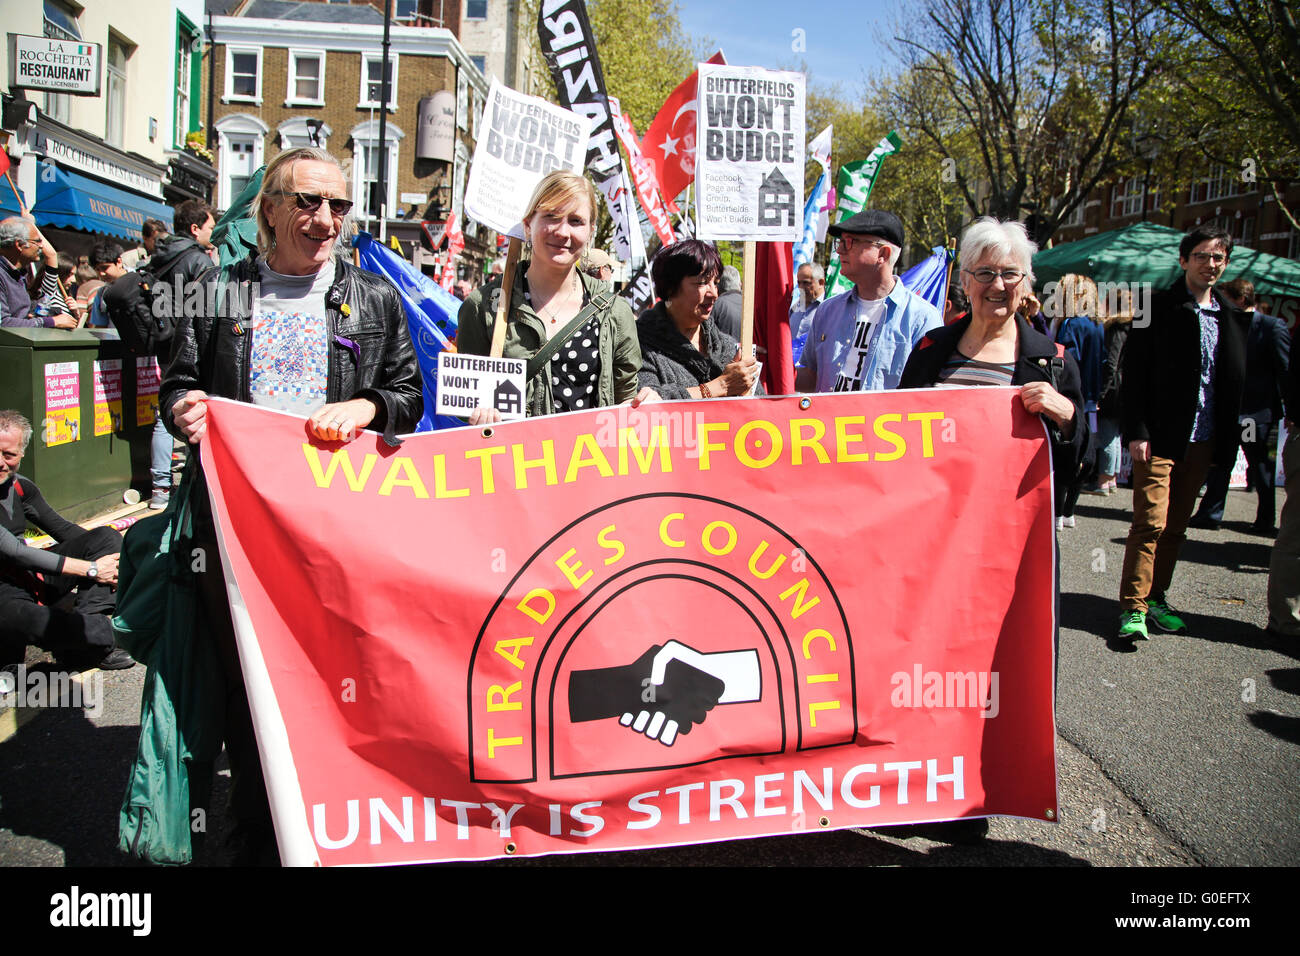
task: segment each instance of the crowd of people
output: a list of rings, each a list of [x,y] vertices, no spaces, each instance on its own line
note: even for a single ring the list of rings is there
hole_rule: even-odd
[[[1042,417],[1052,446],[1058,530],[1074,527],[1078,496],[1116,494],[1124,446],[1132,460],[1133,511],[1118,597],[1120,639],[1144,639],[1149,626],[1174,633],[1187,627],[1166,597],[1189,522],[1216,528],[1236,448],[1245,448],[1259,500],[1256,531],[1275,532],[1268,436],[1297,390],[1285,325],[1254,310],[1254,289],[1244,279],[1219,286],[1233,243],[1220,228],[1196,227],[1176,250],[1182,274],[1140,317],[1129,297],[1104,298],[1087,276],[1066,276],[1058,283],[1065,308],[1048,307],[1035,295],[1034,244],[1020,223],[981,219],[966,228],[943,311],[906,288],[896,272],[905,242],[902,221],[887,210],[866,210],[829,228],[850,290],[827,298],[821,265],[801,263],[789,331],[803,345],[793,372],[799,392],[869,391],[925,387],[1012,386],[1027,413]],[[248,291],[246,303],[213,296],[218,314],[177,315],[172,331],[154,343],[164,370],[153,468],[153,505],[164,508],[171,492],[172,437],[194,446],[206,437],[206,399],[218,396],[298,413],[319,440],[349,442],[369,428],[394,445],[417,424],[423,407],[420,375],[397,290],[339,254],[350,231],[351,192],[339,162],[323,149],[285,149],[269,164],[253,206],[259,246],[247,259],[213,270],[211,210],[199,203],[176,208],[174,234],[152,219],[141,237],[149,259],[137,265],[116,242],[98,243],[84,264],[64,261],[27,218],[0,222],[0,303],[4,324],[63,328],[120,322],[132,273],[160,282],[221,282]],[[558,170],[541,180],[522,219],[529,249],[508,291],[502,355],[527,360],[526,412],[531,417],[625,404],[763,394],[755,358],[740,349],[740,277],[706,241],[683,240],[661,249],[650,266],[657,302],[638,317],[610,285],[613,263],[592,246],[597,194],[585,176]],[[31,643],[104,666],[126,666],[103,616],[111,609],[120,539],[80,532],[45,505],[36,486],[17,475],[32,425],[16,412],[0,411],[0,623],[5,665]],[[227,747],[240,804],[233,812],[245,862],[274,861],[274,842],[220,564],[210,561],[198,587],[204,625],[221,662]],[[1270,630],[1300,635],[1300,506],[1287,502],[1270,585]],[[490,354],[503,275],[496,268],[480,288],[461,287],[457,348],[464,353]],[[206,494],[193,496],[196,546],[217,548]],[[46,552],[26,546],[20,538],[29,521],[59,541]],[[477,408],[468,419],[475,426],[500,420],[495,408]],[[76,606],[55,613],[48,602],[75,589]],[[1293,430],[1283,455],[1300,470],[1300,446]],[[238,307],[254,335],[221,310]],[[1192,510],[1208,477],[1209,487],[1196,519]],[[66,267],[67,283],[48,282]]]

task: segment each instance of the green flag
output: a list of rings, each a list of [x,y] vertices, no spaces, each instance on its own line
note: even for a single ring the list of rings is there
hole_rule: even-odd
[[[892,131],[879,142],[866,159],[841,166],[838,181],[838,196],[835,223],[841,222],[864,209],[883,160],[900,148],[901,142],[896,131]],[[840,274],[838,251],[833,251],[827,272],[825,297],[846,291],[852,287],[852,283]]]
[[[257,248],[257,227],[251,205],[260,188],[265,166],[259,168],[225,213],[215,225],[210,240],[220,253],[220,265],[225,266],[245,258],[249,252]]]

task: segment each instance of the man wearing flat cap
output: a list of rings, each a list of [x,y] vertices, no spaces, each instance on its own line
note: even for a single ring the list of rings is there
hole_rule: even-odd
[[[796,390],[803,392],[886,390],[896,388],[910,352],[928,331],[943,325],[938,309],[905,288],[893,271],[903,248],[904,236],[901,219],[884,210],[865,210],[827,229],[837,240],[841,274],[854,283],[854,288],[826,300],[817,311],[796,371]]]

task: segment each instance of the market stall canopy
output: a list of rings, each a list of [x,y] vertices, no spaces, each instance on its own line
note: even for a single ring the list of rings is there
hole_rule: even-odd
[[[1041,251],[1033,258],[1033,269],[1038,287],[1069,273],[1085,275],[1097,282],[1149,282],[1157,290],[1173,284],[1180,274],[1178,263],[1178,246],[1184,234],[1175,229],[1150,223],[1139,223],[1118,230],[1102,233]],[[1300,262],[1260,252],[1238,244],[1234,249],[1221,282],[1243,277],[1253,282],[1257,294],[1275,299],[1300,298]]]

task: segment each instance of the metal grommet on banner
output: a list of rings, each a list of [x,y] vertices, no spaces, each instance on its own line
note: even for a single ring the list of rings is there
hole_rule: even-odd
[[[511,842],[505,846],[505,852],[509,855],[513,855],[517,851],[517,847],[515,843]]]
[[[811,404],[811,399],[805,396],[806,397],[801,398],[799,403],[799,407],[804,410],[808,409]]]
[[[819,819],[819,826],[825,828],[830,826],[830,822],[829,817],[825,816],[821,816]]]
[[[482,437],[485,439],[489,439],[493,437],[494,433],[494,429],[490,427],[485,427],[482,431]]]
[[[1055,819],[1055,811],[1049,807],[1045,812],[1045,818],[1049,820]]]

